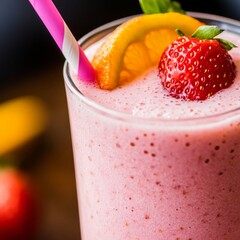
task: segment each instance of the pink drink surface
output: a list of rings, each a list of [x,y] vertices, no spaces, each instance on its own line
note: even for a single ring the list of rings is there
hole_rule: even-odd
[[[152,70],[134,82],[112,91],[103,91],[92,85],[88,85],[75,79],[77,86],[84,95],[108,108],[142,118],[137,120],[114,117],[90,107],[69,91],[68,98],[79,199],[81,230],[82,240],[233,240],[240,240],[240,112],[232,114],[219,114],[240,107],[240,59],[239,48],[230,51],[237,66],[237,77],[233,85],[229,88],[220,92],[209,99],[201,102],[186,102],[169,97],[163,89],[157,76],[157,69]],[[225,38],[240,46],[239,36],[225,32]],[[94,45],[85,51],[90,59],[98,45]],[[178,120],[191,117],[192,120]],[[198,118],[212,116],[204,119]]]
[[[130,84],[121,87],[113,91],[99,90],[98,86],[86,85],[81,85],[80,81],[76,82],[80,91],[88,97],[108,108],[133,115],[134,116],[146,118],[168,119],[193,118],[214,115],[238,108],[240,105],[240,93],[239,95],[240,88],[240,41],[236,35],[225,32],[218,37],[229,40],[236,44],[239,48],[235,48],[230,51],[231,56],[233,57],[238,69],[237,78],[232,86],[230,91],[224,91],[207,100],[200,103],[196,101],[181,101],[172,97],[168,96],[168,92],[162,88],[158,75],[158,71],[157,67],[153,69]],[[90,59],[98,46],[98,44],[89,48],[86,52]]]

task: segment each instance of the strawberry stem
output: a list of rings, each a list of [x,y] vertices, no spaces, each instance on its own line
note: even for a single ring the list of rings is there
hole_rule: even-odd
[[[4,156],[0,156],[0,170],[6,168],[11,167],[18,168],[20,165],[20,158],[19,160],[16,156],[10,155],[6,155]]]
[[[179,29],[177,29],[175,30],[177,34],[181,37],[185,36],[185,34]]]

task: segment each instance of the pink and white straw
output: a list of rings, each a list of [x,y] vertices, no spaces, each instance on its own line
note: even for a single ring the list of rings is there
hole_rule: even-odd
[[[81,80],[90,81],[95,81],[95,72],[92,66],[81,48],[71,32],[55,6],[51,0],[29,0],[35,10],[45,25],[52,36],[68,62],[75,73],[77,73]]]

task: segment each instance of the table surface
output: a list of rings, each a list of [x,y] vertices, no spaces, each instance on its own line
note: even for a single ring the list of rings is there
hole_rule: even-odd
[[[48,127],[41,139],[41,144],[35,148],[33,153],[29,156],[24,165],[24,170],[27,171],[36,187],[40,196],[41,210],[39,232],[36,240],[64,240],[68,239],[75,240],[80,239],[79,221],[73,159],[68,116],[64,83],[62,75],[62,65],[59,66],[53,67],[15,79],[14,84],[12,84],[0,89],[0,102],[13,98],[28,95],[36,96],[43,100],[46,105],[50,115],[50,122]]]

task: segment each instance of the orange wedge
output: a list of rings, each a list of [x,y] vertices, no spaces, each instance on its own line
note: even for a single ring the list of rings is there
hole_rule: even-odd
[[[159,60],[164,49],[174,40],[178,37],[178,36],[175,30],[180,29],[186,36],[190,36],[197,28],[204,24],[187,15],[173,12],[161,14],[142,15],[132,18],[116,28],[107,38],[103,45],[98,50],[93,58],[92,62],[97,74],[97,81],[101,89],[111,90],[121,85],[131,81],[153,66],[158,64]]]

